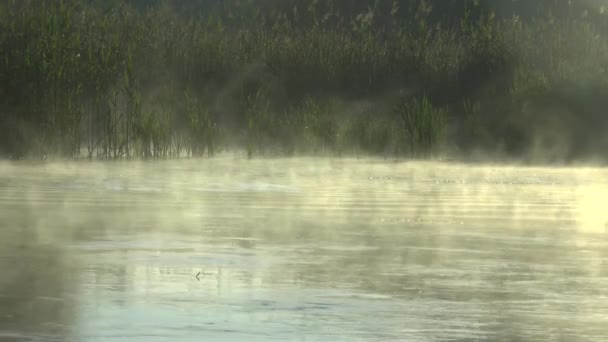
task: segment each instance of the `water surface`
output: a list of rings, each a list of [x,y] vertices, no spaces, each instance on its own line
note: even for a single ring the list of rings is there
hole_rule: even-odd
[[[0,341],[480,341],[608,341],[608,171],[600,169],[549,169],[404,162],[364,159],[296,159],[244,160],[232,156],[213,159],[163,162],[0,164]]]

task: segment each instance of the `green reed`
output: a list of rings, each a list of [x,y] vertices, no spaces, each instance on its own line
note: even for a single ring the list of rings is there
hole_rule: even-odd
[[[269,152],[285,154],[360,152],[374,154],[389,153],[428,156],[445,144],[496,146],[518,142],[520,134],[528,134],[525,124],[511,125],[531,96],[547,92],[566,81],[586,82],[604,78],[608,45],[602,26],[584,18],[557,19],[547,16],[525,21],[518,17],[498,19],[492,14],[474,16],[465,11],[457,24],[438,25],[432,22],[428,7],[415,5],[411,16],[397,2],[385,7],[378,3],[349,15],[329,3],[312,2],[303,6],[261,11],[244,4],[208,14],[183,16],[166,2],[141,10],[124,3],[103,9],[85,1],[61,0],[41,2],[0,1],[0,136],[0,154],[16,157],[62,156],[116,159],[123,158],[159,158],[212,155],[226,146],[243,148],[251,155]],[[349,103],[365,100],[373,109],[359,110]]]

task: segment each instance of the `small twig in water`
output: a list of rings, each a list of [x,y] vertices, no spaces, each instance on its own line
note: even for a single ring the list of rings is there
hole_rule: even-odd
[[[201,272],[199,271],[196,276],[196,278],[199,282],[200,280],[199,275],[200,277]]]

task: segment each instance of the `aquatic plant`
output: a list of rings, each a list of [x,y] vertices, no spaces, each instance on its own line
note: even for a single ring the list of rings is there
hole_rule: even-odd
[[[73,0],[40,2],[0,0],[0,154],[17,158],[49,155],[114,159],[213,155],[224,144],[243,148],[251,155],[268,152],[289,154],[358,151],[364,153],[402,153],[415,156],[428,156],[453,135],[446,134],[448,128],[467,138],[449,142],[463,148],[504,145],[515,152],[523,139],[508,125],[521,117],[522,105],[532,93],[549,91],[564,81],[589,82],[604,78],[608,43],[601,17],[546,14],[536,18],[500,17],[479,9],[449,7],[454,15],[443,17],[430,7],[454,6],[444,2],[433,2],[433,6],[415,0],[386,4],[378,2],[341,9],[337,2],[283,2],[277,7],[247,4],[204,7],[168,1],[139,8],[127,2],[108,3]],[[376,110],[365,114],[349,113],[352,100],[375,103]],[[583,115],[577,120],[598,123]],[[402,101],[401,89],[408,93]]]
[[[189,138],[189,145],[193,156],[201,156],[206,152],[209,157],[214,155],[216,139],[216,125],[208,109],[199,98],[192,96],[189,91],[186,91],[185,96],[186,108],[188,120]]]
[[[403,100],[396,109],[397,114],[400,118],[402,127],[408,143],[408,147],[412,156],[427,156],[435,151],[442,139],[445,131],[446,123],[446,110],[432,105],[426,96],[421,99],[416,98]]]

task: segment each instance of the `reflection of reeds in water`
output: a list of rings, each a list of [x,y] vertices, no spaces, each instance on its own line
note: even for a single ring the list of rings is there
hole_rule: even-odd
[[[75,307],[73,300],[76,286],[73,274],[74,261],[67,261],[64,251],[54,247],[42,238],[47,232],[35,226],[36,219],[28,215],[24,215],[20,208],[14,214],[3,211],[5,225],[2,228],[0,234],[0,248],[3,252],[0,262],[1,277],[0,282],[0,306],[2,310],[0,321],[0,339],[17,340],[26,340],[34,338],[63,339],[70,333],[67,327],[74,325],[76,320]],[[17,264],[24,265],[21,267],[13,267]]]
[[[608,51],[608,44],[590,20],[574,19],[559,23],[549,17],[525,22],[516,17],[503,20],[492,15],[460,18],[461,25],[435,26],[428,24],[429,9],[421,6],[415,16],[400,15],[399,5],[383,9],[378,4],[357,15],[340,17],[338,9],[319,14],[317,2],[312,2],[303,18],[299,12],[249,12],[238,6],[207,20],[186,20],[166,5],[151,6],[145,10],[122,5],[103,11],[87,2],[75,0],[56,2],[3,2],[0,6],[0,69],[3,82],[0,91],[2,113],[0,152],[17,157],[51,155],[113,158],[163,158],[187,155],[212,155],[225,146],[239,145],[251,155],[268,151],[284,153],[341,152],[354,148],[369,153],[405,153],[425,157],[445,141],[444,129],[453,122],[466,122],[457,126],[462,146],[484,145],[492,146],[517,145],[528,132],[525,125],[505,128],[506,117],[517,117],[520,105],[531,94],[544,91],[564,80],[598,80],[604,67],[600,62]],[[379,105],[374,114],[346,115],[335,99],[367,99]],[[463,100],[476,104],[475,111],[497,118],[477,122],[470,106],[461,111]],[[402,95],[391,96],[395,89],[414,89],[402,103]],[[399,110],[389,110],[400,102]]]

